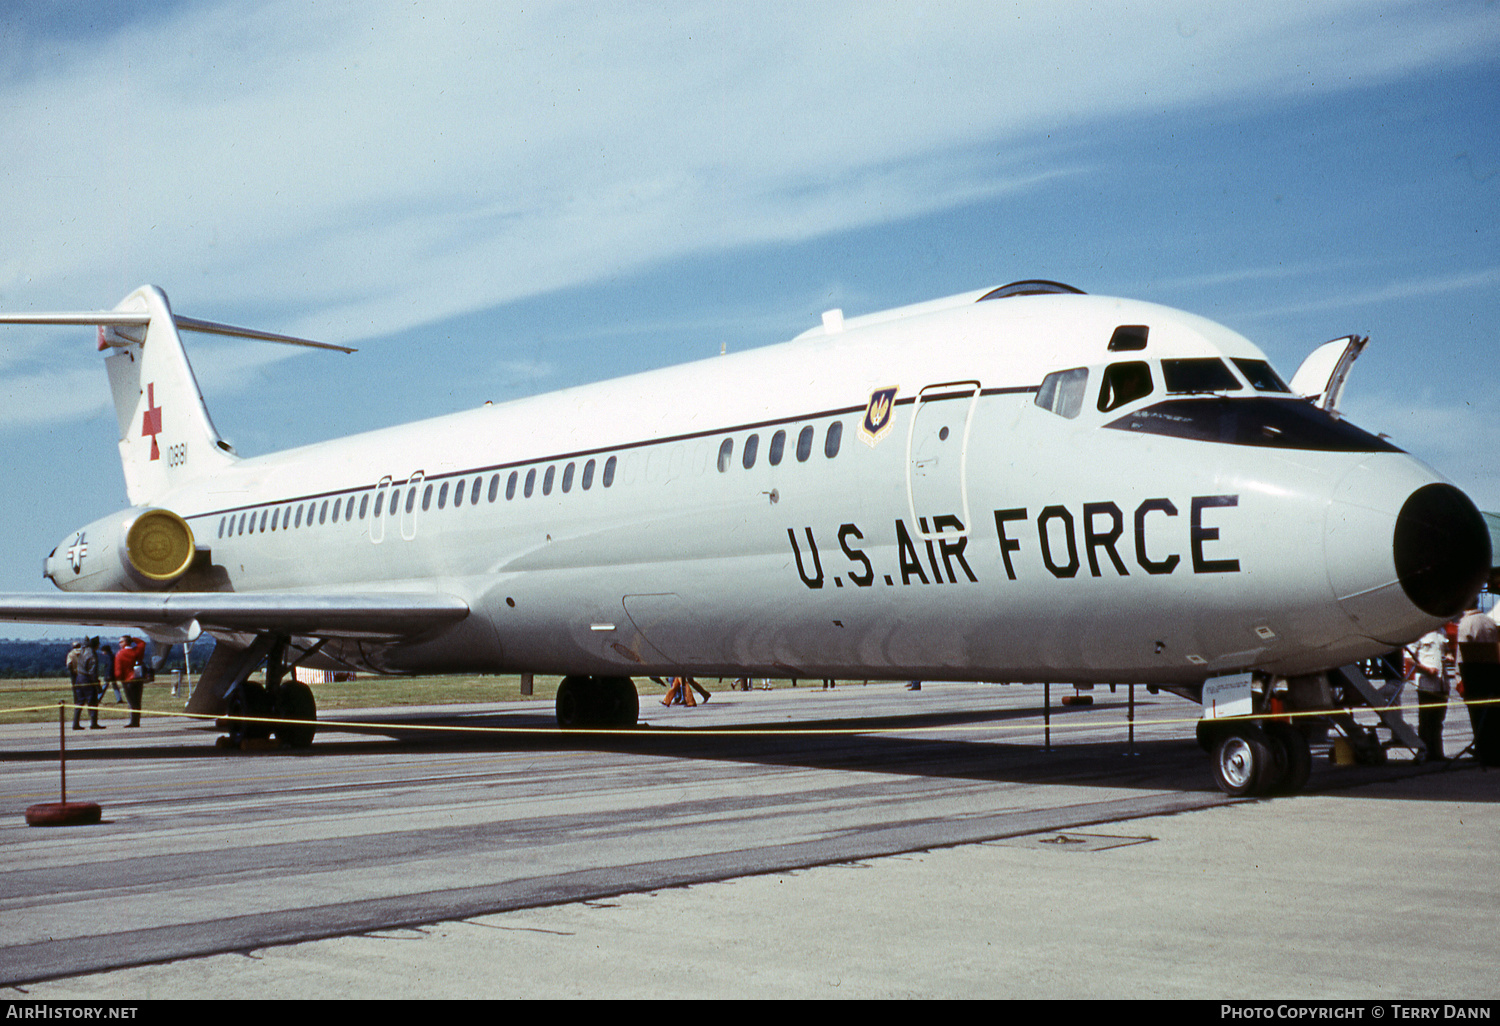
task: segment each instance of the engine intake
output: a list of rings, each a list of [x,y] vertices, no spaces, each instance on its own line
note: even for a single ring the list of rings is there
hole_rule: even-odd
[[[136,591],[165,589],[186,574],[194,562],[196,546],[192,529],[182,516],[161,508],[134,508],[103,518],[69,536],[45,559],[44,575],[65,591]]]

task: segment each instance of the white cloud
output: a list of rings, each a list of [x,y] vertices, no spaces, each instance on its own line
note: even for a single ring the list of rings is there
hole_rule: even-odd
[[[147,279],[164,284],[184,311],[211,318],[224,308],[313,311],[268,328],[352,342],[701,251],[811,238],[838,229],[887,222],[1078,174],[1065,145],[1100,120],[1341,88],[1426,66],[1487,57],[1500,41],[1500,25],[1480,9],[1361,3],[1250,6],[1209,2],[1073,5],[1038,3],[551,4],[521,9],[493,3],[203,4],[102,39],[59,43],[0,74],[0,137],[26,142],[0,150],[1,303],[39,308],[106,305]]]
[[[1304,302],[1261,308],[1255,314],[1262,317],[1293,315],[1349,309],[1373,304],[1422,298],[1446,294],[1492,290],[1500,281],[1500,266],[1475,271],[1394,281],[1378,287],[1357,292],[1342,293]]]

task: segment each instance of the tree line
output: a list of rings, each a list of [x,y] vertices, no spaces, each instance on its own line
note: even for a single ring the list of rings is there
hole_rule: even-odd
[[[66,677],[66,658],[73,640],[46,640],[0,639],[0,679]],[[189,660],[192,672],[199,673],[213,651],[214,642],[211,636],[204,634],[192,645]],[[157,674],[169,674],[184,666],[182,645],[173,645],[167,652]],[[108,644],[113,650],[118,644],[118,635],[101,634],[101,644]],[[148,657],[160,649],[148,640]]]

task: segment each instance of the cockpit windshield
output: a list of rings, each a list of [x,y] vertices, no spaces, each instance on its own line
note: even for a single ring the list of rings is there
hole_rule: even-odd
[[[1167,359],[1162,361],[1162,371],[1166,391],[1170,394],[1212,393],[1243,390],[1243,386],[1222,360],[1215,358],[1193,358],[1189,359]]]
[[[1343,452],[1391,452],[1402,451],[1384,439],[1334,417],[1318,407],[1297,399],[1248,396],[1241,398],[1211,397],[1170,399],[1141,408],[1105,425],[1109,428],[1194,440],[1249,446]]]
[[[1277,393],[1290,393],[1291,389],[1272,368],[1267,361],[1241,358],[1232,358],[1235,365],[1257,391]]]
[[[1150,366],[1141,360],[1110,364],[1103,372],[1097,408],[1102,412],[1107,412],[1150,394],[1154,388]]]

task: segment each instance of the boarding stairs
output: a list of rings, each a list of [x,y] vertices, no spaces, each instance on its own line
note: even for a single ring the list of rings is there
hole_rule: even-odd
[[[1375,712],[1383,724],[1391,733],[1391,745],[1399,745],[1414,751],[1419,761],[1426,758],[1426,747],[1412,726],[1405,721],[1400,700],[1405,681],[1400,677],[1382,686],[1369,678],[1358,664],[1351,664],[1328,672],[1334,686],[1343,686],[1347,695],[1351,690],[1358,694]],[[1352,716],[1335,718],[1341,729],[1355,741],[1367,730],[1354,723]]]

